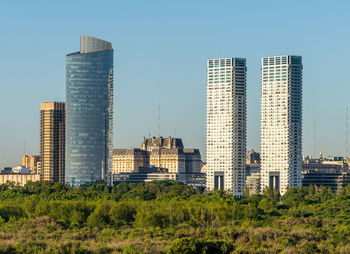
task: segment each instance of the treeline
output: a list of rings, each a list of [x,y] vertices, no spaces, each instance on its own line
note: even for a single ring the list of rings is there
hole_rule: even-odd
[[[276,190],[268,189],[261,195],[246,195],[241,199],[237,199],[231,195],[219,191],[207,194],[175,181],[159,181],[144,184],[122,183],[110,188],[102,183],[83,188],[70,188],[62,184],[46,182],[32,182],[23,187],[14,187],[9,184],[0,186],[0,251],[8,253],[47,253],[51,252],[62,253],[234,253],[312,253],[318,252],[331,253],[350,253],[350,185],[337,194],[324,187],[317,188],[313,186],[289,189],[282,198]]]
[[[81,200],[85,201],[102,200],[113,200],[117,201],[124,200],[153,200],[157,198],[166,198],[170,199],[174,197],[182,199],[189,197],[196,193],[192,187],[183,184],[179,182],[171,181],[161,181],[147,184],[143,183],[121,183],[112,187],[102,184],[94,184],[86,187],[76,188],[71,188],[61,183],[56,183],[45,181],[43,182],[29,182],[23,187],[14,187],[12,183],[0,185],[0,200],[23,200],[28,197],[36,197],[47,200]]]

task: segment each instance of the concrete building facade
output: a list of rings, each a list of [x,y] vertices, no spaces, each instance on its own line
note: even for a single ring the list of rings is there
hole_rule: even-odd
[[[60,182],[64,183],[65,175],[65,115],[66,117],[65,102],[42,102],[41,105],[41,121],[40,144],[41,157],[40,170],[41,181],[49,181]]]
[[[34,182],[36,181],[40,181],[40,175],[38,174],[24,174],[16,173],[13,173],[9,174],[0,174],[0,184],[4,184],[10,182],[14,183],[15,186],[23,186],[30,181]]]
[[[262,57],[261,78],[262,82],[261,95],[261,192],[268,186],[277,188],[283,196],[286,191],[287,187],[294,187],[301,186],[302,154],[302,70],[303,68],[301,56],[296,56],[286,55],[282,56]]]
[[[227,191],[237,196],[242,196],[245,182],[246,172],[245,164],[246,148],[246,62],[245,58],[220,58],[218,59],[209,59],[207,63],[207,90],[206,129],[207,189],[209,190],[218,189]]]

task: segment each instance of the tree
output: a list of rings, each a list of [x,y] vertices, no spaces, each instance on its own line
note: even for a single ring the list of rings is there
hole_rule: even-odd
[[[110,206],[107,202],[106,204],[101,204],[96,207],[93,213],[91,213],[89,217],[87,219],[87,225],[91,227],[102,227],[107,225],[110,224],[110,215],[109,217]]]
[[[170,254],[194,254],[198,253],[195,240],[189,237],[183,237],[185,238],[181,238],[174,241],[169,248],[167,253]]]
[[[244,187],[243,193],[243,197],[245,198],[249,198],[250,194],[249,192],[249,188],[246,184]]]

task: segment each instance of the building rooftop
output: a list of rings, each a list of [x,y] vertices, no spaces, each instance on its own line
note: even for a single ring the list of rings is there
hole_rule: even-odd
[[[90,36],[85,35],[81,35],[80,40],[80,53],[88,53],[95,52],[99,51],[112,50],[112,45],[110,42],[106,41]]]
[[[164,138],[161,136],[157,138],[156,137],[148,138],[143,137],[143,143],[142,141],[141,149],[145,150],[150,151],[154,149],[164,148],[171,149],[171,148],[184,149],[184,147],[181,139],[179,138],[171,138],[173,137]]]

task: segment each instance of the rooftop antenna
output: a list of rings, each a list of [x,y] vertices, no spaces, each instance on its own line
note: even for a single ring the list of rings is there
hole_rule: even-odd
[[[348,143],[349,135],[348,131],[349,127],[348,110],[348,107],[346,107],[346,158],[348,158]]]
[[[160,170],[161,168],[161,152],[160,152],[162,140],[160,139],[160,141],[158,145],[158,166]],[[158,137],[160,138],[160,103],[158,103]]]
[[[158,137],[160,137],[160,103],[158,103]]]

